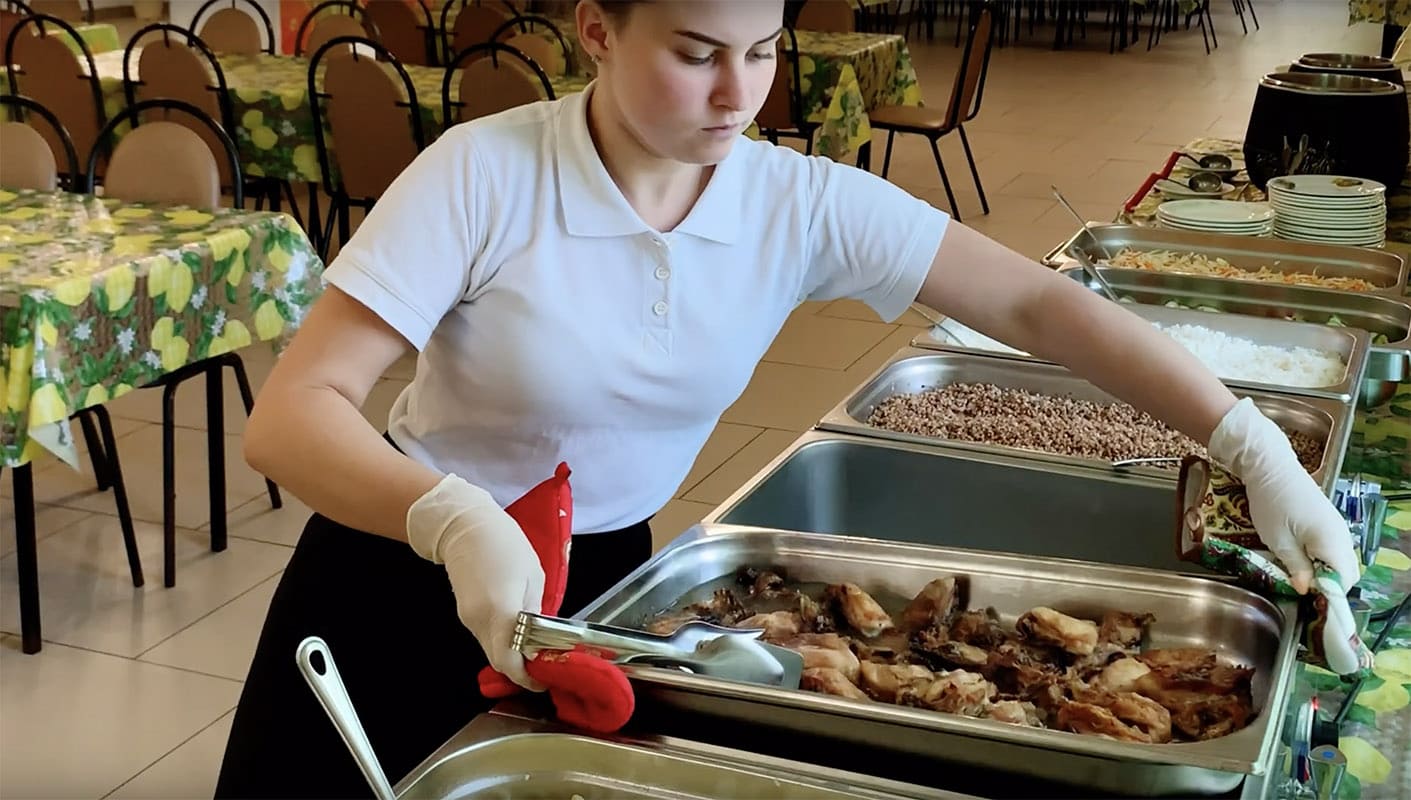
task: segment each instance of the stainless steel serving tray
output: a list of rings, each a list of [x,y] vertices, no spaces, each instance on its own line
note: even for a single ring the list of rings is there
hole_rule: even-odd
[[[588,800],[680,800],[781,798],[791,800],[823,800],[907,798],[943,800],[965,800],[968,796],[679,739],[633,736],[598,737],[554,723],[515,713],[511,702],[473,720],[394,787],[394,794],[401,799],[424,798],[467,800],[474,798],[512,798],[516,800],[566,800],[576,795]]]
[[[955,383],[977,382],[1103,403],[1117,402],[1116,398],[1058,365],[1026,359],[902,348],[857,390],[831,409],[816,426],[822,429],[961,450],[1019,455],[1037,462],[1074,466],[1109,472],[1113,470],[1109,462],[999,445],[965,442],[897,432],[869,425],[866,421],[878,405],[893,395],[914,393]],[[1297,397],[1237,389],[1235,395],[1252,398],[1263,412],[1283,427],[1306,434],[1324,443],[1321,465],[1311,474],[1325,492],[1332,493],[1351,431],[1352,404],[1316,397]],[[1178,470],[1136,466],[1122,469],[1136,474],[1176,481]]]
[[[1357,396],[1368,358],[1370,335],[1361,330],[1265,318],[1223,314],[1162,306],[1130,304],[1128,310],[1150,322],[1162,325],[1196,325],[1260,344],[1285,348],[1302,347],[1336,354],[1346,366],[1337,383],[1314,387],[1272,384],[1221,376],[1223,382],[1230,387],[1324,397],[1349,401]],[[932,328],[913,338],[911,346],[923,349],[984,355],[997,355],[1051,363],[1033,356],[960,346],[945,338]]]
[[[1367,280],[1380,288],[1372,292],[1351,294],[1381,294],[1399,297],[1407,285],[1408,263],[1395,253],[1367,248],[1276,239],[1174,230],[1145,226],[1111,224],[1090,226],[1090,231],[1112,256],[1123,248],[1191,252],[1224,259],[1236,267],[1256,269],[1264,265],[1275,271],[1315,274],[1327,277],[1353,277]],[[1068,251],[1075,244],[1096,263],[1103,250],[1079,230],[1044,257],[1043,263],[1052,267],[1077,265]],[[1207,278],[1242,286],[1250,284],[1281,286],[1267,282],[1220,278]],[[1109,268],[1114,273],[1149,271]]]
[[[1255,666],[1253,696],[1257,714],[1249,726],[1231,735],[1200,743],[1144,745],[878,703],[863,703],[807,692],[724,681],[661,669],[628,668],[640,702],[657,702],[688,712],[781,731],[799,731],[887,749],[898,755],[972,764],[1124,795],[1212,794],[1234,790],[1247,774],[1263,774],[1272,762],[1296,656],[1296,606],[1291,602],[1275,603],[1232,585],[1167,572],[813,534],[729,526],[697,525],[581,612],[577,618],[620,625],[637,625],[661,611],[704,598],[744,565],[778,565],[796,580],[811,582],[854,582],[879,595],[912,596],[927,582],[941,575],[967,575],[971,607],[994,606],[1007,624],[1038,604],[1094,619],[1110,609],[1152,612],[1151,647],[1208,646],[1231,660]]]

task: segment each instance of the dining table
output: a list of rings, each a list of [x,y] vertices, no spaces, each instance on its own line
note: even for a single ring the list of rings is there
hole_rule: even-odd
[[[1378,23],[1403,27],[1411,26],[1411,0],[1348,0],[1349,24],[1363,22]]]
[[[0,463],[14,472],[23,650],[30,654],[40,647],[31,466],[39,459],[56,458],[77,469],[79,461],[70,420],[77,411],[110,402],[199,361],[259,345],[281,351],[323,289],[323,266],[303,230],[289,214],[224,208],[211,210],[120,201],[88,195],[0,187]],[[224,425],[218,414],[207,427],[212,459],[224,464]],[[223,491],[211,501],[224,505]],[[207,380],[218,386],[218,371]]]
[[[1342,800],[1411,797],[1411,663],[1411,618],[1404,616],[1387,635],[1385,647],[1377,653],[1374,671],[1356,694],[1341,731],[1338,746],[1348,760],[1348,771],[1338,796]],[[1365,569],[1358,586],[1361,598],[1370,605],[1374,614],[1394,608],[1411,590],[1411,499],[1405,496],[1411,485],[1411,383],[1404,383],[1389,401],[1370,409],[1358,408],[1342,472],[1380,483],[1384,492],[1400,491],[1401,498],[1390,502],[1375,563]],[[1342,677],[1314,666],[1301,664],[1294,697],[1316,697],[1325,715],[1338,714],[1351,694],[1351,685]],[[1411,169],[1402,184],[1388,189],[1387,249],[1411,261]],[[1242,160],[1243,141],[1226,138],[1200,138],[1187,143],[1180,151],[1196,156],[1219,154]],[[1129,210],[1118,212],[1114,221],[1125,224],[1156,225],[1156,209],[1166,198],[1153,189]],[[1264,192],[1246,181],[1238,183],[1225,198],[1255,203],[1268,200]],[[1191,172],[1179,163],[1170,174],[1179,182]]]

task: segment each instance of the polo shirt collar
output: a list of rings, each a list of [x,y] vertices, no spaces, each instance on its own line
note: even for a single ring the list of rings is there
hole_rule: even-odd
[[[559,191],[567,232],[574,236],[605,237],[634,235],[651,231],[626,199],[607,171],[593,143],[587,124],[587,101],[595,85],[591,84],[583,91],[565,99],[557,123],[558,147],[556,151]],[[725,160],[718,164],[707,186],[686,218],[675,228],[674,233],[691,235],[723,244],[734,244],[739,231],[741,198],[744,190],[742,142],[737,142]]]

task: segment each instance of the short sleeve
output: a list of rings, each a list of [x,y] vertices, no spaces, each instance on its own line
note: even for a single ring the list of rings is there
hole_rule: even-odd
[[[810,164],[812,204],[808,243],[808,270],[804,285],[806,300],[857,299],[869,305],[883,319],[890,322],[901,316],[915,299],[927,275],[949,221],[948,215],[872,173],[823,158],[812,158]]]
[[[487,237],[489,203],[486,197],[484,170],[478,168],[476,152],[468,125],[452,129],[423,151],[393,181],[326,271],[326,280],[373,311],[421,351],[444,315],[471,289],[473,267]]]

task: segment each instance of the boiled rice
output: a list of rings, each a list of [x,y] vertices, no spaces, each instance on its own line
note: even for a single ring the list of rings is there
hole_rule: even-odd
[[[1337,354],[1312,348],[1263,345],[1202,326],[1187,324],[1164,326],[1152,323],[1160,330],[1181,344],[1221,378],[1296,387],[1321,387],[1336,384],[1343,378],[1347,367]]]
[[[1346,366],[1336,353],[1311,348],[1264,345],[1202,326],[1187,324],[1164,326],[1153,322],[1152,325],[1178,342],[1221,378],[1295,387],[1322,387],[1337,384],[1345,374]],[[1020,354],[1024,352],[985,336],[952,320],[945,320],[941,326],[956,340],[973,349]],[[947,337],[940,333],[939,337],[943,342]]]

